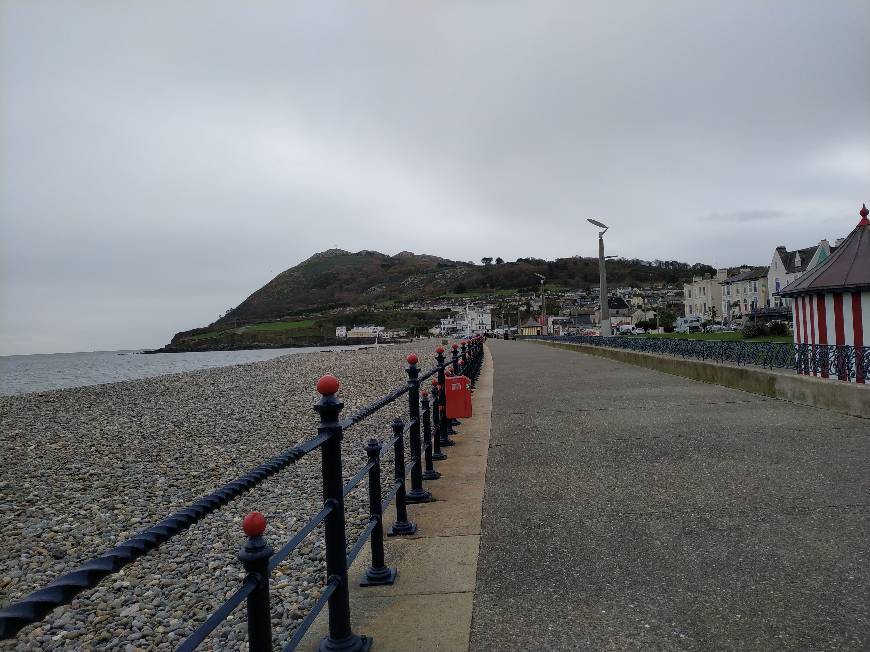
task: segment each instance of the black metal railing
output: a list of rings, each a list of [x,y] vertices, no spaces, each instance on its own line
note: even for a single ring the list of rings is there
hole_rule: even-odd
[[[793,369],[798,373],[848,381],[866,382],[870,376],[870,347],[858,347],[846,345],[797,344],[786,342],[770,342],[699,340],[680,338],[653,338],[614,336],[610,337],[590,336],[528,336],[520,339],[528,339],[574,343],[715,362],[757,366],[769,368]]]
[[[396,536],[416,533],[416,525],[408,519],[407,503],[428,503],[433,495],[423,487],[423,481],[440,478],[432,463],[447,458],[441,447],[452,445],[453,422],[446,417],[445,375],[462,374],[475,381],[481,369],[484,352],[482,336],[454,345],[450,362],[440,346],[436,349],[435,367],[421,374],[415,353],[407,356],[407,383],[345,419],[338,419],[344,403],[336,396],[341,383],[331,375],[323,376],[316,385],[321,398],[314,406],[320,417],[317,436],[281,454],[69,573],[0,610],[0,639],[13,639],[24,626],[40,621],[55,608],[69,604],[77,594],[97,584],[260,483],[313,451],[321,449],[323,506],[277,553],[262,538],[268,523],[260,512],[249,513],[242,523],[247,539],[238,556],[247,574],[238,589],[176,648],[182,652],[194,650],[242,604],[246,601],[249,648],[252,652],[272,651],[269,576],[313,531],[323,524],[326,553],[326,580],[321,595],[282,649],[295,650],[322,609],[328,605],[329,635],[321,641],[320,650],[369,650],[371,638],[355,634],[351,626],[348,569],[370,540],[371,561],[359,585],[364,586],[391,584],[396,581],[396,569],[388,567],[385,562],[383,512],[395,500],[397,518],[386,534]],[[407,394],[408,398],[408,419],[395,418],[391,425],[392,437],[383,443],[371,438],[365,448],[367,463],[345,484],[342,474],[342,439],[345,431]],[[369,520],[358,538],[347,550],[344,498],[368,478]],[[392,446],[394,453],[394,477],[384,496],[381,475],[381,453]],[[431,397],[420,385],[433,376]],[[410,462],[406,465],[405,438],[409,443]],[[410,472],[410,490],[405,488]]]

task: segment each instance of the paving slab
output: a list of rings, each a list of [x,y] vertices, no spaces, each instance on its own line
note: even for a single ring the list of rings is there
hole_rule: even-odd
[[[490,341],[495,368],[492,426],[470,647],[474,650],[669,650],[868,649],[870,641],[870,425],[867,420],[694,381],[606,359],[520,342]]]
[[[384,547],[386,564],[399,570],[394,585],[360,588],[359,582],[370,560],[370,546],[364,547],[349,571],[351,618],[354,631],[374,639],[373,649],[392,652],[423,651],[465,652],[468,648],[479,550],[482,508],[490,435],[493,367],[491,357],[487,353],[474,396],[474,417],[463,420],[455,439],[456,445],[446,450],[448,458],[434,465],[443,477],[423,484],[435,497],[433,502],[408,505],[408,518],[418,526],[415,535],[387,538]],[[327,614],[324,610],[312,626],[300,649],[313,650],[328,630]],[[395,507],[391,506],[383,515],[386,525],[395,520]]]

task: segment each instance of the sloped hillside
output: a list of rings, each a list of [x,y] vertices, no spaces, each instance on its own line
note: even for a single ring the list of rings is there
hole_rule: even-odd
[[[428,296],[445,292],[475,267],[471,264],[405,252],[392,256],[373,251],[348,252],[340,249],[332,249],[312,256],[298,265],[281,273],[218,321],[218,325],[269,319],[336,307],[361,305],[416,295]]]

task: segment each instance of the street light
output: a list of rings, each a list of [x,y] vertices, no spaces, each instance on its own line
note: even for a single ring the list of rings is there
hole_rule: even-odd
[[[542,307],[542,334],[546,336],[546,317],[545,302],[544,285],[546,278],[542,274],[534,273],[540,280],[541,287]]]
[[[611,336],[611,327],[607,295],[607,286],[603,236],[609,227],[601,222],[591,219],[587,219],[588,222],[602,229],[599,233],[599,261],[600,283],[600,310],[601,314],[600,321],[600,330],[601,336]]]

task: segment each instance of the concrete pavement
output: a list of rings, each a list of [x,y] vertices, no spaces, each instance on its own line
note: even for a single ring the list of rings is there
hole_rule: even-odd
[[[869,421],[697,382],[609,360],[520,342],[490,341],[495,370],[492,428],[470,646],[472,650],[598,649],[866,649],[870,642],[870,443]]]

